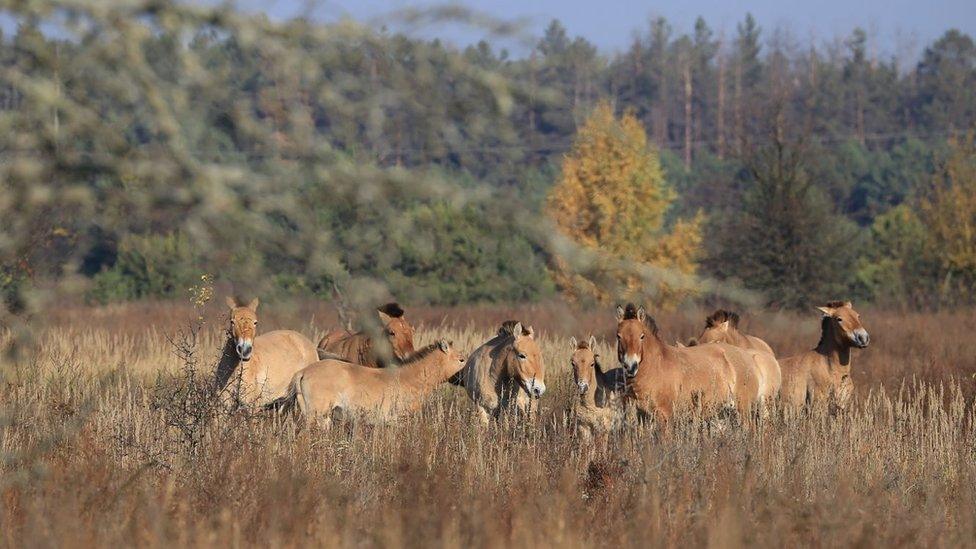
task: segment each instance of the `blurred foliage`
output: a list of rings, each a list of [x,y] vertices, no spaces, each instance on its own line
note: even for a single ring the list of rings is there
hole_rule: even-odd
[[[656,152],[649,148],[645,131],[634,115],[629,113],[617,118],[608,102],[597,105],[578,133],[571,151],[563,160],[561,177],[549,192],[546,213],[561,232],[581,245],[615,259],[614,264],[634,263],[688,275],[695,274],[701,238],[699,218],[677,221],[669,231],[664,228],[665,214],[675,199],[674,190],[667,183]],[[558,283],[571,295],[583,290],[605,302],[620,298],[603,287],[566,268],[566,262],[557,256],[554,274]],[[694,282],[675,286],[663,279],[654,290],[656,304],[672,304],[694,292]],[[644,288],[643,281],[630,270],[612,274],[626,294],[633,294]]]
[[[799,304],[801,295],[816,295],[819,302],[856,289],[875,299],[890,292],[853,275],[863,262],[833,249],[846,265],[823,264],[821,277],[797,276],[817,265],[784,238],[792,216],[779,215],[780,231],[751,233],[748,250],[769,250],[759,264],[720,247],[738,220],[772,216],[751,166],[766,148],[768,113],[778,109],[790,123],[780,126],[788,140],[807,135],[801,219],[823,219],[826,234],[850,233],[862,255],[885,244],[872,228],[882,215],[926,190],[948,138],[976,123],[976,48],[966,34],[951,30],[927,47],[919,63],[870,56],[865,32],[856,28],[841,49],[795,48],[785,33],[766,34],[748,15],[724,43],[700,17],[691,33],[679,33],[661,17],[636,34],[628,51],[607,56],[554,21],[536,41],[513,25],[453,6],[400,11],[388,20],[394,30],[448,22],[470,25],[488,34],[486,41],[464,48],[344,21],[330,25],[302,18],[279,22],[226,5],[197,7],[188,3],[42,0],[1,4],[0,12],[18,31],[0,39],[0,282],[5,308],[1,323],[15,328],[59,293],[84,292],[96,302],[169,295],[206,271],[241,294],[331,294],[339,287],[350,304],[365,311],[384,298],[438,302],[535,299],[552,294],[555,285],[546,268],[557,256],[572,279],[598,285],[604,295],[634,290],[655,303],[670,300],[661,288],[693,288],[739,300],[738,280],[778,304]],[[541,213],[578,129],[602,100],[634,116],[628,127],[646,129],[648,147],[659,152],[645,189],[661,188],[656,207],[620,224],[614,255],[635,254],[641,261],[609,261],[552,228]],[[952,292],[965,291],[964,248],[949,267]],[[700,266],[696,271],[696,221],[699,210],[708,217]],[[494,43],[529,44],[528,55],[514,57]],[[941,281],[907,281],[911,288],[948,288]],[[167,249],[166,239],[178,239],[183,247]],[[959,237],[940,233],[947,245]],[[603,276],[614,269],[629,276]]]
[[[951,140],[948,154],[933,179],[929,192],[922,195],[919,204],[919,215],[929,234],[931,251],[938,259],[943,297],[950,299],[957,296],[973,299],[976,295],[976,141],[972,133],[965,137]]]

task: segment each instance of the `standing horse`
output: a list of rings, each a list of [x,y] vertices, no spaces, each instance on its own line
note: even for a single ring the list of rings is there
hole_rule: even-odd
[[[628,304],[626,308],[617,307],[617,347],[618,359],[629,379],[627,397],[632,400],[643,415],[652,415],[666,426],[677,408],[698,406],[707,414],[714,414],[730,406],[736,407],[741,414],[748,413],[760,398],[760,382],[758,372],[761,362],[769,360],[769,354],[739,348],[723,343],[682,348],[667,345],[660,339],[655,321],[646,315],[644,308]]]
[[[706,325],[702,333],[695,343],[689,342],[689,346],[711,343],[724,343],[737,347],[765,353],[769,355],[769,359],[761,361],[760,365],[759,374],[761,388],[760,395],[764,400],[772,400],[779,393],[782,382],[782,376],[781,369],[770,346],[760,338],[742,333],[738,328],[740,317],[736,312],[719,309],[706,318]]]
[[[334,359],[326,359],[310,365],[294,375],[287,396],[274,406],[285,410],[296,406],[304,417],[318,421],[320,425],[328,427],[339,414],[352,420],[362,419],[372,423],[393,420],[398,416],[420,408],[427,396],[440,384],[445,382],[464,365],[465,359],[447,340],[441,340],[416,352],[395,369],[377,369]]]
[[[581,397],[574,407],[575,416],[577,421],[577,433],[583,441],[590,441],[594,434],[603,434],[614,429],[622,418],[623,411],[621,403],[621,398],[626,385],[625,375],[620,367],[605,371],[599,361],[599,356],[595,352],[595,338],[591,335],[589,340],[577,341],[575,337],[570,340],[573,351],[571,362],[575,383]]]
[[[540,348],[535,339],[535,333],[532,327],[525,327],[518,321],[506,321],[500,328],[495,337],[484,343],[471,354],[462,370],[452,379],[452,383],[463,386],[471,399],[477,405],[482,422],[486,425],[491,417],[496,417],[513,406],[520,412],[530,411],[532,399],[540,398],[545,391],[545,366]]]
[[[225,395],[234,396],[243,404],[264,405],[286,394],[289,381],[295,373],[319,358],[315,345],[301,333],[289,330],[276,330],[257,336],[257,308],[260,301],[256,298],[247,305],[239,305],[232,297],[227,297],[226,304],[230,309],[229,326],[227,332],[227,339],[217,371],[217,385]]]
[[[319,358],[340,358],[349,362],[375,368],[384,367],[384,362],[377,352],[369,335],[362,331],[354,333],[338,328],[327,333],[318,343]],[[404,317],[404,310],[396,303],[388,303],[378,308],[377,310],[393,359],[397,362],[401,362],[414,352],[414,330]]]
[[[870,337],[860,320],[860,316],[849,301],[834,301],[817,308],[822,314],[820,341],[815,349],[781,360],[783,379],[781,398],[787,404],[798,407],[819,402],[834,405],[842,409],[846,407],[853,394],[854,386],[850,376],[852,360],[851,352],[852,348],[864,349],[868,346]]]

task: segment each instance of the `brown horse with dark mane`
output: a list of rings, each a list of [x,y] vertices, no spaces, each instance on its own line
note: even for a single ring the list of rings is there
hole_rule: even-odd
[[[697,340],[689,341],[689,347],[701,344],[716,343],[724,343],[737,347],[767,353],[772,358],[761,362],[762,367],[760,371],[761,395],[765,401],[773,400],[779,392],[781,386],[782,376],[780,367],[770,346],[760,338],[745,334],[739,331],[740,318],[737,312],[719,309],[707,317],[705,328]]]
[[[321,339],[318,345],[320,359],[339,359],[369,367],[377,368],[386,366],[382,356],[369,335],[362,331],[354,333],[344,329],[337,329],[329,332]],[[396,364],[402,362],[414,352],[414,330],[404,316],[404,310],[394,301],[381,306],[377,310],[389,348],[389,353]]]
[[[774,355],[772,348],[763,340],[755,336],[744,334],[739,330],[740,318],[739,314],[733,311],[719,309],[707,317],[705,327],[695,343],[699,344],[717,342],[724,342],[742,348],[766,352]]]
[[[724,343],[717,343],[686,348],[670,346],[662,342],[654,319],[646,315],[644,308],[629,303],[626,308],[617,307],[617,347],[618,359],[629,379],[627,396],[644,415],[651,415],[666,426],[678,408],[697,408],[707,415],[713,415],[728,407],[734,407],[742,414],[747,414],[762,398],[759,372],[766,361],[774,360],[769,354],[740,348]]]
[[[865,349],[868,345],[870,337],[860,320],[860,316],[849,301],[833,301],[816,308],[822,313],[820,341],[815,349],[781,360],[783,379],[781,398],[785,403],[798,407],[819,402],[845,408],[853,395],[854,386],[851,376],[852,357],[851,352],[853,348]]]

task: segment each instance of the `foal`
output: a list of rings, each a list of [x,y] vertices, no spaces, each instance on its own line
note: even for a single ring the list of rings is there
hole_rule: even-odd
[[[575,337],[570,340],[574,351],[571,358],[574,380],[581,397],[574,408],[577,421],[577,433],[583,441],[589,442],[595,433],[603,434],[614,429],[620,421],[622,414],[621,398],[627,382],[621,367],[605,371],[599,361],[599,356],[595,352],[595,338],[591,335],[589,340],[577,341]]]
[[[465,359],[447,340],[441,340],[416,352],[395,369],[377,369],[334,359],[326,359],[312,364],[295,374],[291,381],[288,395],[282,404],[283,410],[297,405],[298,410],[308,419],[315,419],[320,425],[328,427],[336,415],[365,420],[372,423],[392,420],[403,414],[419,409],[429,394],[440,384],[445,382],[463,366]]]

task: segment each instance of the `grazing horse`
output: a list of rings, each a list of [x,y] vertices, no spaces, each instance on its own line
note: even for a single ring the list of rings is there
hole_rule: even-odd
[[[227,339],[217,371],[217,385],[225,395],[234,396],[243,404],[264,405],[286,394],[289,381],[295,373],[318,359],[316,347],[310,340],[300,333],[289,330],[277,330],[257,336],[257,308],[260,301],[256,298],[247,305],[239,305],[232,297],[227,297],[226,303],[230,309],[230,323],[227,333]]]
[[[781,360],[783,371],[783,380],[781,395],[783,401],[793,406],[798,407],[817,402],[824,402],[844,409],[853,395],[854,386],[850,376],[852,359],[851,352],[852,348],[864,349],[868,346],[870,337],[860,320],[860,316],[849,301],[834,301],[817,308],[822,314],[820,341],[815,349]]]
[[[571,362],[575,383],[580,395],[580,399],[574,408],[577,421],[577,433],[584,442],[591,440],[594,433],[601,434],[611,431],[617,426],[622,418],[621,398],[626,386],[626,381],[622,368],[616,368],[605,371],[599,361],[599,356],[595,352],[595,338],[591,335],[589,340],[577,341],[575,337],[570,340],[573,351]]]
[[[446,340],[441,340],[413,353],[396,369],[376,369],[335,359],[325,359],[310,365],[294,375],[291,381],[288,395],[275,406],[285,410],[296,406],[304,417],[315,420],[326,428],[340,415],[344,418],[365,420],[371,423],[393,420],[400,415],[419,409],[428,395],[440,384],[445,382],[464,365],[465,357]]]
[[[386,366],[374,348],[372,340],[365,332],[352,333],[344,329],[337,329],[327,333],[318,343],[319,358],[337,358],[360,365],[376,368]],[[414,352],[414,330],[404,317],[404,310],[396,303],[388,303],[378,308],[377,311],[387,340],[392,351],[392,358],[397,362],[401,362]]]
[[[644,308],[628,304],[626,308],[617,307],[617,347],[618,359],[628,378],[627,398],[633,401],[642,415],[652,415],[666,426],[678,407],[699,407],[707,414],[714,414],[732,405],[741,413],[749,411],[760,398],[759,363],[771,359],[770,355],[721,343],[682,348],[667,345],[660,339],[656,324],[652,318],[646,315]]]
[[[772,359],[762,361],[759,372],[761,385],[761,396],[766,400],[771,400],[779,393],[782,381],[781,369],[770,346],[760,338],[742,333],[738,328],[740,317],[736,312],[719,309],[706,318],[706,326],[696,342],[689,342],[689,346],[719,342],[724,343],[737,347],[767,353]]]
[[[486,425],[491,417],[497,417],[513,405],[519,413],[531,411],[531,400],[542,396],[545,391],[545,364],[532,327],[524,327],[520,321],[505,321],[493,338],[483,344],[470,355],[463,369],[451,382],[463,386],[469,396],[477,405],[482,422]]]

